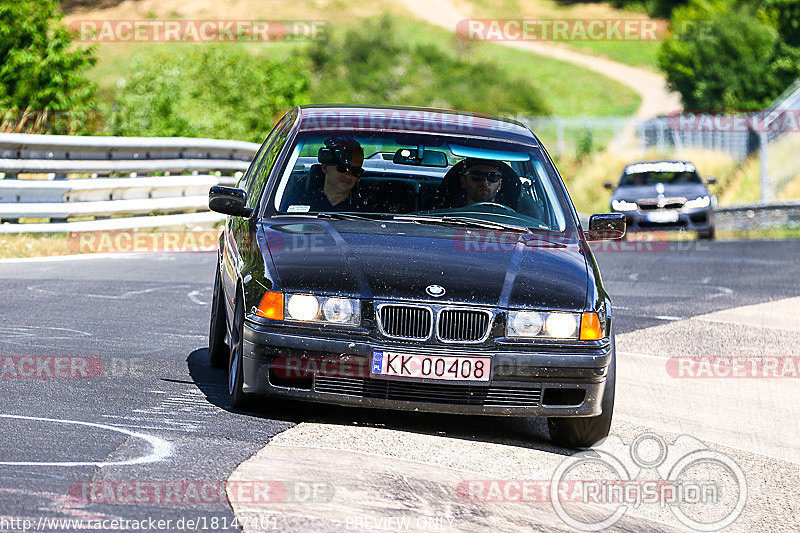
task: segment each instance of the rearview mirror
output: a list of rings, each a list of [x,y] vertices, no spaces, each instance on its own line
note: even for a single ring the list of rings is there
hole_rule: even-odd
[[[710,177],[706,179],[707,184],[712,185],[716,184],[718,181],[716,177]]]
[[[584,232],[586,239],[590,241],[594,241],[612,239],[620,239],[625,235],[626,229],[626,222],[625,215],[621,213],[602,213],[591,215],[589,222],[589,230]]]
[[[424,147],[415,149],[405,148],[398,149],[393,156],[393,163],[397,164],[406,165],[440,167],[444,168],[448,166],[447,156],[444,152],[432,150],[425,150]]]
[[[604,188],[608,190],[610,190],[614,188],[614,184],[611,182],[605,182],[603,185]]]
[[[209,208],[213,211],[228,215],[248,218],[252,213],[252,208],[246,207],[246,192],[240,189],[236,188],[221,186],[212,186],[209,191]]]

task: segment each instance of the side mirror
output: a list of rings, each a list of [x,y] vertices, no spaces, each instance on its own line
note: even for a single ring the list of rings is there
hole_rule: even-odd
[[[209,191],[209,208],[213,211],[228,215],[248,218],[252,213],[252,208],[246,207],[246,195],[245,191],[236,188],[221,186],[212,186]]]
[[[716,177],[710,177],[706,179],[707,184],[712,185],[716,184],[718,181]]]
[[[594,241],[612,239],[620,239],[625,235],[626,229],[626,222],[625,215],[621,213],[602,213],[591,215],[589,222],[589,230],[584,232],[586,239],[590,241]]]
[[[614,188],[614,184],[611,182],[605,182],[603,185],[604,188],[608,190],[612,190]]]

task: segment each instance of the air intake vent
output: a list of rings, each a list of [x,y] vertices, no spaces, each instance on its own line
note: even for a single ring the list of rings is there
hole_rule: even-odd
[[[487,311],[464,309],[443,309],[440,313],[438,319],[438,327],[437,331],[439,339],[446,342],[481,342],[488,336],[491,319],[491,314]]]
[[[382,305],[378,311],[379,325],[384,335],[394,338],[416,340],[426,340],[432,335],[433,315],[431,309],[426,307],[403,305]]]

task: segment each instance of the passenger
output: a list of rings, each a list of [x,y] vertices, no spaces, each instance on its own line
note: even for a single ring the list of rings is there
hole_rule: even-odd
[[[324,178],[322,188],[316,188],[304,191],[289,201],[288,205],[296,205],[309,206],[311,212],[340,211],[363,211],[363,203],[353,191],[364,171],[362,167],[364,159],[364,152],[359,142],[353,139],[345,138],[338,138],[325,140],[328,157],[322,157],[322,149],[319,161]],[[329,154],[341,153],[345,152],[345,157],[332,156],[332,161]]]

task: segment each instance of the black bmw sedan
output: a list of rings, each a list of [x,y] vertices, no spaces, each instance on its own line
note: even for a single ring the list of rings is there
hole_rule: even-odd
[[[302,106],[291,110],[273,129],[236,188],[215,187],[210,191],[209,208],[229,216],[221,236],[210,327],[209,354],[212,365],[228,368],[231,405],[238,408],[276,396],[341,405],[462,414],[547,418],[552,440],[567,447],[587,447],[608,435],[614,402],[615,356],[611,303],[586,240],[623,237],[625,226],[623,214],[593,215],[585,232],[557,170],[536,136],[521,123],[496,117],[430,109]]]

